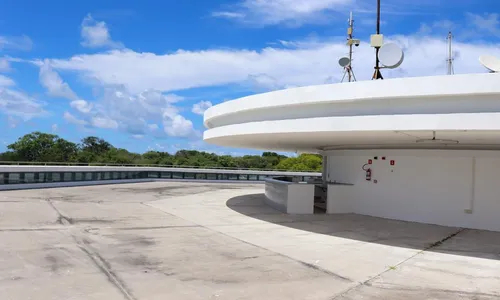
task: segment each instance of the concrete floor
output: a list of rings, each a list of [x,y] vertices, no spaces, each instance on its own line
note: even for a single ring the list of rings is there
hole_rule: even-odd
[[[293,216],[281,214],[263,204],[263,185],[156,182],[136,184],[0,192],[0,299],[9,299],[129,299],[379,299],[500,299],[500,233],[395,221],[356,215],[331,215]]]

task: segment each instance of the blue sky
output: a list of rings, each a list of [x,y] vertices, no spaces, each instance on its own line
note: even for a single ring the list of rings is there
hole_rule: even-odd
[[[228,154],[259,153],[246,149],[229,149],[207,144],[202,141],[203,111],[209,106],[250,94],[291,87],[339,82],[343,72],[336,61],[346,53],[345,34],[349,10],[354,12],[356,37],[362,40],[361,46],[356,48],[354,68],[358,80],[369,80],[373,69],[373,51],[366,42],[375,29],[375,0],[278,0],[94,1],[45,1],[3,0],[0,7],[0,150],[23,134],[36,130],[55,133],[75,143],[87,135],[96,135],[130,151],[144,152],[150,149],[173,152],[179,149],[194,149]],[[382,31],[386,39],[400,44],[405,50],[405,61],[399,69],[384,73],[385,78],[446,74],[446,34],[452,29],[454,36],[455,73],[471,73],[486,72],[476,61],[480,54],[500,55],[500,0],[382,0]]]

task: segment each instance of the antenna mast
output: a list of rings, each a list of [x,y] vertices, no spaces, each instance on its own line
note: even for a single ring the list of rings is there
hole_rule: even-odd
[[[346,69],[348,73],[348,81],[351,82],[352,80],[352,59],[353,47],[352,43],[349,43],[349,57],[350,63],[346,68]],[[353,22],[354,24],[353,15],[351,11],[350,13],[349,23],[348,34],[348,41],[351,41],[353,36]]]
[[[454,75],[453,62],[452,45],[453,36],[451,30],[448,34],[447,41],[448,39],[448,60],[447,58],[448,67],[447,74],[449,75]]]
[[[380,71],[379,51],[382,45],[382,41],[383,37],[380,34],[380,23],[381,5],[380,0],[377,0],[377,15],[376,30],[376,34],[372,39],[371,43],[374,48],[375,46],[376,52],[376,56],[375,71],[373,76],[372,79],[383,79],[383,77]],[[374,40],[375,37],[377,41]]]
[[[349,25],[347,32],[348,37],[347,38],[347,44],[349,47],[349,53],[348,60],[343,62],[343,65],[341,62],[341,66],[343,66],[345,71],[341,83],[344,79],[346,74],[348,75],[348,82],[356,81],[356,78],[353,71],[352,66],[353,46],[359,46],[360,42],[361,41],[357,39],[353,39],[354,23],[353,15],[350,11],[350,16],[348,21]],[[347,58],[343,58],[344,61]]]

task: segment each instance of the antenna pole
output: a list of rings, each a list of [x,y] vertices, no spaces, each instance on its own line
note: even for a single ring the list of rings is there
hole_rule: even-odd
[[[376,57],[375,72],[372,79],[383,79],[382,74],[381,76],[380,70],[379,53],[380,47],[376,47]],[[380,33],[380,15],[381,7],[380,0],[377,0],[377,15],[376,34],[379,35]]]
[[[348,77],[348,82],[351,82],[352,80],[352,73],[351,75],[352,67],[352,61],[353,47],[352,43],[350,43],[349,48],[349,60],[350,62],[348,66],[347,65]],[[349,25],[348,36],[348,40],[352,40],[353,34],[353,16],[352,12],[350,12]]]
[[[358,40],[353,39],[354,21],[352,12],[350,12],[350,16],[348,21],[347,40],[347,44],[349,47],[349,56],[348,58],[349,62],[348,64],[344,66],[344,74],[341,81],[342,83],[347,74],[348,82],[356,81],[356,79],[352,66],[353,49],[353,45],[358,46],[359,46],[360,41]]]
[[[448,65],[448,69],[447,73],[448,75],[452,75],[454,74],[453,65],[452,45],[452,42],[453,36],[451,32],[452,31],[450,31],[447,38],[448,40],[448,60],[447,58]]]

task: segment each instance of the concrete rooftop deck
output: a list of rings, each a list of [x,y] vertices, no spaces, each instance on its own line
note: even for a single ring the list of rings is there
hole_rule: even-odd
[[[152,299],[419,299],[500,299],[500,233],[394,221],[357,215],[332,215],[296,216],[284,215],[263,204],[263,185],[159,182],[103,186],[0,192],[0,299],[121,299],[133,300]]]

